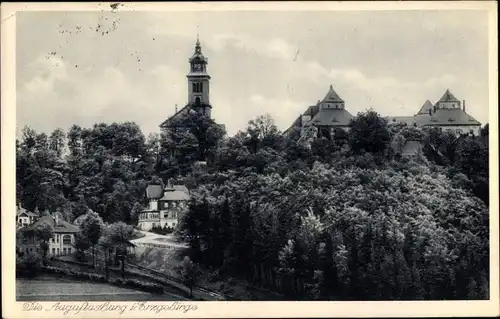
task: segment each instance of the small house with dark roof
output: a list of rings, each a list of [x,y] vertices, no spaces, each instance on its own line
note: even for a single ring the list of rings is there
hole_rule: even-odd
[[[17,227],[25,227],[33,223],[37,220],[38,216],[38,214],[33,213],[22,207],[23,206],[19,203],[17,208],[16,217],[16,223]]]
[[[154,227],[163,227],[176,228],[181,217],[187,207],[187,202],[190,198],[189,191],[185,185],[173,185],[170,180],[169,180],[166,186],[159,184],[150,184],[146,189],[146,196],[149,202],[148,207],[139,214],[138,229],[147,231],[150,230]]]
[[[75,241],[75,236],[79,231],[78,227],[62,219],[58,212],[52,213],[46,211],[44,216],[42,216],[31,224],[21,229],[22,235],[18,242],[16,244],[19,252],[28,253],[40,252],[40,244],[34,233],[37,227],[43,224],[48,224],[53,230],[53,236],[49,241],[48,255],[52,255],[54,256],[70,254],[75,251],[74,247]]]

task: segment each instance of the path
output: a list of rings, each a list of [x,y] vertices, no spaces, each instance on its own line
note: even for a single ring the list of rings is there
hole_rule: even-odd
[[[171,248],[169,249],[178,248],[188,248],[188,245],[181,243],[175,241],[175,237],[171,234],[167,235],[162,235],[144,231],[136,230],[140,233],[144,234],[145,236],[140,238],[131,240],[131,242],[137,246],[142,247]]]

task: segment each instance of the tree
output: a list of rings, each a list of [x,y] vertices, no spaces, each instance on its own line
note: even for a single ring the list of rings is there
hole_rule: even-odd
[[[121,262],[122,277],[125,277],[125,267],[127,255],[127,249],[130,243],[129,240],[134,236],[134,230],[132,226],[128,225],[123,222],[117,222],[109,225],[107,229],[106,236],[108,236],[107,241],[111,242],[114,247],[116,247],[116,251],[117,257]],[[100,243],[103,244],[103,242]]]
[[[355,119],[351,120],[349,136],[349,144],[352,150],[357,153],[364,151],[374,153],[382,154],[389,144],[390,142],[390,134],[387,125],[387,121],[376,112],[372,110],[365,112],[360,112]]]
[[[193,287],[197,282],[199,280],[200,272],[198,265],[193,263],[188,256],[185,256],[182,262],[178,268],[178,271],[183,282],[190,290],[190,296],[192,299],[193,295]]]
[[[33,234],[39,243],[41,250],[42,248],[43,256],[43,262],[45,262],[47,254],[49,247],[49,240],[53,237],[54,233],[54,231],[53,227],[46,223],[41,223],[34,228],[34,232]]]
[[[93,267],[97,266],[96,265],[96,252],[95,248],[98,243],[102,233],[103,227],[103,222],[100,216],[96,213],[90,210],[78,220],[79,225],[81,232],[81,237],[87,240],[90,247],[92,247],[92,251]]]
[[[101,247],[104,254],[104,262],[106,279],[109,279],[109,272],[110,254],[110,250],[114,247],[115,243],[113,238],[114,234],[112,233],[113,229],[113,228],[109,227],[109,225],[105,225],[103,228],[102,235],[99,240],[98,245]]]

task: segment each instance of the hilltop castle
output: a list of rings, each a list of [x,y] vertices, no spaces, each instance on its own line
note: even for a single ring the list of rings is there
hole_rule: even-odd
[[[445,131],[451,131],[458,135],[468,134],[475,135],[479,135],[481,124],[466,112],[465,105],[465,101],[460,101],[447,89],[443,96],[433,105],[428,99],[414,116],[407,116],[385,117],[389,125],[400,124],[405,124],[409,126],[432,127],[436,127]],[[356,118],[346,110],[345,103],[334,90],[331,85],[324,99],[318,102],[314,105],[309,106],[303,114],[299,116],[285,132],[285,134],[290,134],[295,131],[304,136],[313,129],[313,134],[319,137],[334,134],[336,129],[342,129],[348,132],[350,120]]]

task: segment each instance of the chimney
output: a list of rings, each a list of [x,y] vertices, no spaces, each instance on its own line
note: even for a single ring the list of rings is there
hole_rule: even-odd
[[[463,110],[465,113],[465,100],[463,100]]]

